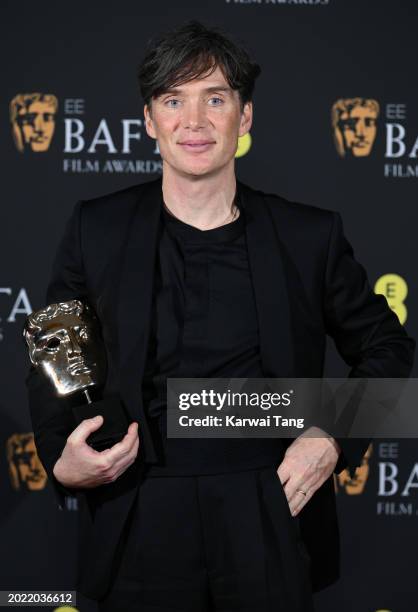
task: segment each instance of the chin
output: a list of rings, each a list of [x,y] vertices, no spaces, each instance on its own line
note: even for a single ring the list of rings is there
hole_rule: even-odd
[[[199,177],[197,176],[203,176],[211,173],[214,169],[213,167],[205,166],[201,166],[199,167],[187,167],[177,168],[181,171],[180,172],[186,175]]]

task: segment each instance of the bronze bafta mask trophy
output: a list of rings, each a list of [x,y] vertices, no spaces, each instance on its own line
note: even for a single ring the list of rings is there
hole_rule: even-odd
[[[107,369],[106,354],[98,319],[93,310],[88,304],[77,299],[53,304],[32,313],[26,319],[23,334],[29,349],[29,355],[32,363],[50,382],[58,398],[71,396],[74,401],[72,409],[77,425],[84,419],[93,417],[99,414],[103,415],[103,425],[88,437],[87,441],[95,450],[102,450],[111,446],[122,439],[127,432],[129,421],[119,398],[114,396],[92,401],[91,395],[94,390],[95,396],[104,384]]]

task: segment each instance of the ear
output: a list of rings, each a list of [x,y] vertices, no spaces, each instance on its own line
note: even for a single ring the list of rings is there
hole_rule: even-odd
[[[243,136],[250,131],[252,125],[253,113],[253,105],[251,101],[244,104],[243,110],[241,114],[239,132],[239,136]]]
[[[153,121],[149,107],[145,103],[144,108],[145,128],[148,135],[152,138],[156,139],[156,134]]]

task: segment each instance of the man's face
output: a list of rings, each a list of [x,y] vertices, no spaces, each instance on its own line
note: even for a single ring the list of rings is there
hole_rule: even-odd
[[[376,136],[376,113],[370,108],[362,106],[357,106],[352,109],[350,113],[345,113],[341,116],[339,124],[344,140],[344,144],[346,151],[350,151],[356,157],[360,157],[369,155]]]
[[[48,149],[52,138],[55,127],[55,110],[53,106],[44,101],[37,101],[29,105],[26,109],[22,109],[17,116],[17,120],[20,125],[25,145],[29,145],[34,152],[42,152]]]
[[[185,176],[202,176],[212,174],[234,162],[239,137],[247,133],[251,129],[252,115],[252,102],[245,104],[241,114],[239,92],[230,88],[219,66],[213,73],[186,83],[153,99],[152,104],[152,118],[147,105],[144,106],[145,124],[148,135],[157,139],[161,156],[164,164],[168,164],[174,171]]]
[[[43,323],[42,331],[36,334],[36,349],[33,356],[35,362],[39,364],[59,394],[66,395],[94,384],[100,384],[103,380],[105,367],[104,362],[104,348],[91,318],[74,314],[62,313]]]

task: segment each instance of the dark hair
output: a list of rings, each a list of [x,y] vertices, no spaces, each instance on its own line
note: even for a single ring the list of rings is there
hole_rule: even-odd
[[[242,110],[245,103],[252,100],[255,82],[261,71],[260,66],[252,61],[244,48],[231,40],[218,28],[208,28],[196,20],[192,20],[179,27],[159,35],[149,41],[145,55],[138,69],[138,76],[141,94],[145,104],[151,109],[152,98],[163,94],[168,88],[175,87],[207,73],[212,74],[218,65],[231,88],[238,91]]]

